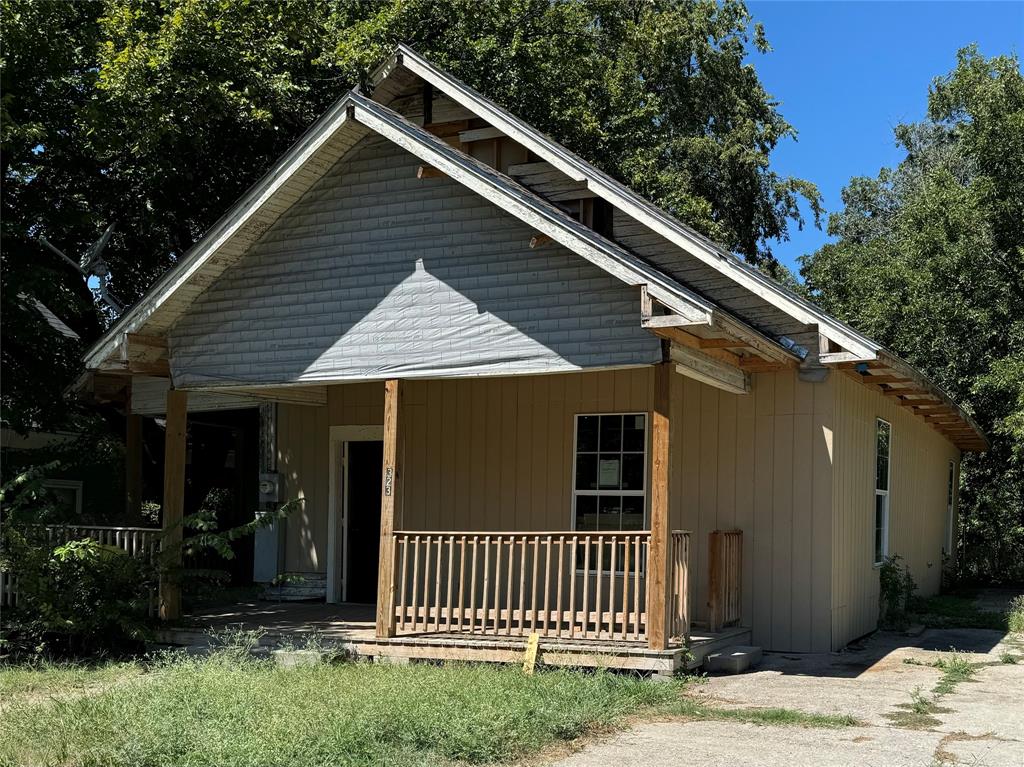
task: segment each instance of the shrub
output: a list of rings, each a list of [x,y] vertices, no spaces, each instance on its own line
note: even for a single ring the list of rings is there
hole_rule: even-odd
[[[92,650],[99,646],[118,647],[142,638],[147,627],[150,586],[156,581],[152,566],[118,548],[101,544],[91,539],[75,540],[52,547],[25,535],[8,532],[4,540],[10,547],[7,552],[18,575],[18,601],[5,628],[9,651],[39,651],[47,647],[77,653]]]
[[[880,616],[880,623],[884,626],[901,626],[905,625],[908,610],[917,586],[908,569],[897,554],[886,557],[880,569],[880,598],[879,602]]]
[[[1024,633],[1024,595],[1017,595],[1010,603],[1007,613],[1007,620],[1009,631],[1016,633]]]

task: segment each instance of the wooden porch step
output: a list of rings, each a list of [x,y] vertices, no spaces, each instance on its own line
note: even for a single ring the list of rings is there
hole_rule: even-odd
[[[326,597],[326,575],[319,573],[286,573],[281,579],[280,583],[267,585],[261,595],[261,599],[269,601],[284,601],[288,602],[309,601],[324,601]]]

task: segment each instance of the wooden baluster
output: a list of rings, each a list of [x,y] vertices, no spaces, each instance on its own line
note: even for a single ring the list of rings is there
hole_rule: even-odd
[[[430,607],[430,585],[431,581],[430,577],[431,567],[431,548],[432,538],[428,534],[425,538],[425,546],[423,576],[423,632],[429,631]]]
[[[536,628],[538,611],[538,602],[536,593],[537,585],[537,577],[539,558],[539,552],[540,536],[534,536],[533,543],[532,569],[531,586],[531,598],[530,602],[531,610],[531,633],[536,632]]]
[[[559,547],[557,569],[556,616],[556,636],[561,638],[563,619],[563,610],[564,570],[564,557],[565,535],[559,535]]]
[[[487,634],[487,624],[489,620],[489,615],[488,604],[489,596],[488,592],[489,588],[490,562],[490,536],[485,536],[484,541],[484,563],[482,603],[483,612],[481,632]]]
[[[414,552],[412,586],[412,596],[411,605],[413,626],[412,627],[413,632],[418,631],[419,623],[419,602],[418,598],[419,590],[419,573],[420,551],[420,535],[414,535],[413,540]]]
[[[519,606],[518,625],[520,634],[524,633],[526,623],[524,598],[525,594],[526,556],[526,536],[524,535],[520,541],[520,567],[519,590]]]
[[[471,562],[470,595],[471,618],[470,625],[470,634],[476,633],[477,609],[476,601],[477,564],[479,536],[473,535],[471,543],[472,547]]]
[[[609,639],[614,639],[615,635],[615,624],[616,620],[615,611],[615,582],[617,562],[618,538],[612,536],[611,543],[611,556],[609,574],[608,594],[609,610],[609,616],[607,626]]]
[[[643,535],[637,535],[634,544],[635,559],[634,578],[634,603],[633,607],[634,627],[634,640],[640,640],[641,608],[640,610],[641,573],[644,561],[642,557],[644,547],[647,536]]]
[[[454,536],[448,536],[448,554],[446,584],[446,609],[445,626],[446,632],[452,632],[452,610],[453,582],[454,556]]]
[[[691,538],[689,533],[683,534],[683,564],[682,611],[684,623],[684,634],[688,637],[690,628],[689,613],[690,598],[689,591],[689,577],[690,573],[689,566],[689,559],[691,548]]]
[[[575,637],[576,621],[576,605],[575,601],[576,593],[576,569],[578,542],[578,536],[574,535],[571,540],[569,569],[570,581],[570,588],[568,609],[569,611],[569,624],[568,629],[570,638]]]
[[[541,632],[545,636],[549,635],[550,607],[550,581],[551,559],[553,540],[552,536],[548,535],[546,539],[545,552],[544,586],[543,593],[543,616]]]
[[[501,568],[503,539],[501,535],[496,538],[496,553],[494,583],[494,613],[493,630],[495,634],[499,633],[500,620],[501,616],[501,586],[502,580],[501,576],[502,572]]]
[[[589,634],[590,600],[589,602],[590,587],[590,561],[591,547],[590,543],[591,539],[589,535],[583,536],[584,550],[583,583],[582,608],[582,620],[581,633],[584,638],[588,638]]]
[[[405,534],[398,534],[397,537],[401,542],[402,553],[401,562],[400,608],[399,623],[399,631],[405,631],[406,617],[408,606],[407,598],[408,558],[409,536]]]
[[[465,560],[466,546],[466,536],[462,535],[460,539],[459,583],[458,592],[458,629],[461,633],[463,629],[464,613],[465,608],[464,593]]]
[[[436,569],[435,576],[434,615],[434,631],[438,633],[440,628],[441,608],[441,579],[443,538],[439,535],[437,539]]]
[[[514,595],[513,588],[514,584],[513,577],[515,553],[514,551],[515,543],[515,537],[510,537],[508,543],[509,550],[508,555],[508,565],[506,577],[506,608],[507,614],[506,631],[506,635],[510,635],[513,621],[513,599]]]
[[[595,579],[595,608],[594,631],[594,638],[600,638],[603,620],[602,599],[604,573],[603,562],[604,543],[605,539],[604,536],[599,535],[597,539],[597,557]],[[589,624],[589,613],[586,617]]]

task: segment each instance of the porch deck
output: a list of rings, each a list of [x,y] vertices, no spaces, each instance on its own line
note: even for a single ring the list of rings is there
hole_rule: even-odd
[[[161,643],[182,646],[203,646],[209,644],[211,632],[229,629],[256,630],[264,633],[262,645],[271,646],[286,641],[298,643],[313,635],[358,657],[399,662],[412,660],[437,661],[522,662],[527,637],[438,633],[407,634],[390,638],[376,638],[375,633],[375,605],[357,604],[286,603],[251,601],[228,605],[202,608],[189,613],[180,625],[159,629],[156,638]],[[650,650],[644,642],[599,639],[541,638],[538,653],[538,664],[590,668],[608,668],[670,674],[685,667],[698,668],[708,654],[724,647],[749,642],[749,628],[734,627],[712,632],[694,626],[688,645],[674,643],[665,650]]]

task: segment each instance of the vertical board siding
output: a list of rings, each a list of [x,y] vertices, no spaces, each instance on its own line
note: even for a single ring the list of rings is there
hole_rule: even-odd
[[[770,649],[795,651],[826,650],[830,648],[831,481],[831,421],[833,409],[831,384],[802,384],[793,373],[755,374],[752,395],[731,395],[679,375],[672,375],[671,526],[693,531],[690,555],[690,600],[693,619],[707,620],[707,534],[716,529],[743,529],[742,623],[753,627],[754,642]],[[652,367],[558,375],[405,382],[403,423],[406,434],[404,530],[464,529],[486,531],[571,529],[574,414],[592,412],[651,411],[654,391]],[[307,501],[304,512],[288,523],[288,569],[325,571],[328,487],[327,434],[330,425],[371,425],[383,423],[383,383],[329,386],[327,408],[281,405],[281,465],[289,498],[301,491]]]
[[[832,640],[834,650],[876,628],[879,608],[878,569],[873,566],[875,455],[875,424],[878,417],[892,423],[890,494],[889,552],[903,557],[923,596],[937,593],[941,584],[942,552],[946,515],[946,492],[949,460],[960,461],[960,451],[935,430],[887,397],[839,374],[836,385],[836,417],[834,489],[836,514],[832,547],[835,560],[832,585]]]

